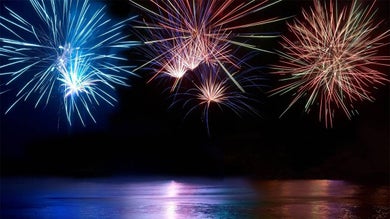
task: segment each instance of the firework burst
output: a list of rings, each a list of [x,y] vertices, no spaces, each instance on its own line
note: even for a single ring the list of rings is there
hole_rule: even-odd
[[[283,76],[285,84],[271,91],[272,95],[279,94],[283,95],[293,91],[294,97],[282,115],[301,99],[306,99],[305,111],[309,112],[313,107],[319,107],[319,120],[325,123],[326,127],[332,127],[335,111],[341,109],[350,120],[356,111],[355,104],[362,101],[375,101],[371,91],[378,85],[382,85],[389,82],[387,75],[377,70],[379,66],[389,66],[390,57],[378,55],[379,48],[389,43],[380,43],[389,37],[389,29],[377,35],[381,23],[374,20],[375,11],[373,8],[375,1],[368,7],[364,7],[356,0],[352,1],[350,6],[341,7],[333,0],[323,5],[320,0],[314,0],[314,7],[307,11],[302,11],[303,18],[287,24],[292,37],[282,36],[282,47],[285,51],[280,52],[281,59],[280,63],[274,66],[275,74]]]
[[[244,93],[239,89],[235,85],[222,71],[219,65],[215,64],[210,66],[203,64],[196,69],[196,73],[189,75],[182,80],[187,80],[194,85],[192,88],[188,89],[183,92],[179,91],[172,96],[175,100],[171,106],[182,104],[182,107],[187,110],[184,119],[190,114],[198,109],[201,109],[201,118],[206,127],[208,135],[210,135],[209,118],[210,108],[216,108],[222,111],[227,108],[238,116],[240,116],[244,113],[259,116],[259,114],[252,104],[258,102],[258,100],[251,97],[248,92]],[[245,89],[254,88],[258,88],[260,84],[258,81],[262,79],[257,76],[248,76],[246,77],[242,76],[249,73],[245,72],[238,76],[237,75],[237,80]],[[237,72],[231,73],[235,77]]]
[[[149,17],[145,19],[143,24],[134,27],[147,31],[144,42],[151,47],[158,48],[159,53],[155,53],[155,57],[149,63],[160,63],[160,68],[156,69],[155,74],[152,79],[156,77],[156,75],[167,71],[165,66],[179,66],[185,72],[189,72],[195,69],[200,65],[205,63],[209,65],[218,64],[227,75],[237,86],[241,91],[245,91],[228,69],[235,68],[233,72],[242,68],[238,63],[240,58],[235,56],[236,47],[245,48],[259,52],[272,52],[259,48],[252,42],[254,39],[276,37],[271,34],[260,34],[246,31],[251,28],[275,22],[282,20],[277,18],[271,18],[263,20],[254,19],[260,11],[264,10],[281,1],[281,0],[274,1],[270,3],[266,0],[262,1],[252,1],[216,0],[170,0],[166,1],[152,0],[149,1],[149,7],[137,2],[133,0],[128,0],[134,5],[146,12]],[[166,55],[173,58],[166,59]],[[170,44],[169,48],[166,44]]]
[[[126,81],[130,75],[136,75],[131,71],[134,67],[124,63],[129,60],[119,54],[122,50],[132,48],[140,43],[128,40],[128,36],[122,33],[123,29],[134,16],[116,23],[105,14],[105,5],[92,4],[87,0],[82,1],[76,0],[50,0],[46,1],[34,0],[29,0],[31,10],[28,17],[23,17],[22,13],[3,5],[5,13],[0,16],[0,57],[2,61],[0,75],[4,80],[3,85],[8,90],[17,90],[15,102],[7,109],[6,114],[18,103],[35,97],[35,108],[40,104],[47,105],[52,98],[63,99],[67,120],[71,124],[73,112],[77,112],[79,118],[85,126],[80,109],[85,109],[94,122],[90,106],[104,102],[112,106],[115,101],[114,93],[115,85],[128,86]]]

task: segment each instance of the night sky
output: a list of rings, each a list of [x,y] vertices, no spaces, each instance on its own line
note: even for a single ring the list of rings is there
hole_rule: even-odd
[[[340,178],[388,180],[390,167],[390,134],[389,123],[390,89],[389,84],[378,87],[374,92],[376,102],[363,102],[358,105],[359,114],[350,120],[340,112],[336,115],[333,128],[325,128],[324,124],[319,122],[317,112],[304,113],[302,103],[296,105],[281,118],[278,117],[290,101],[290,96],[268,96],[265,92],[278,84],[276,78],[269,75],[269,66],[279,61],[277,56],[259,53],[248,62],[263,67],[257,70],[264,80],[262,86],[257,95],[259,102],[254,105],[262,116],[256,117],[244,113],[241,118],[228,111],[210,110],[210,126],[211,136],[208,136],[199,111],[194,112],[184,119],[185,112],[179,107],[168,108],[171,100],[164,90],[164,84],[154,82],[146,83],[149,76],[147,72],[140,70],[141,78],[133,77],[129,78],[130,87],[117,87],[118,102],[115,107],[104,106],[95,113],[97,123],[88,122],[86,127],[76,124],[70,127],[58,108],[51,105],[34,108],[33,103],[28,101],[19,105],[6,115],[4,113],[14,97],[4,94],[0,95],[1,116],[0,117],[1,171],[2,175],[26,174],[30,175],[109,176],[118,174],[199,175],[213,176],[240,175],[262,178]],[[283,1],[264,12],[264,17],[300,15],[301,8],[311,6],[311,1]],[[125,0],[107,1],[108,13],[116,19],[123,19],[132,14],[140,12]],[[390,27],[389,4],[387,0],[379,0],[375,6],[379,10],[376,19],[384,19],[381,28]],[[125,53],[136,66],[143,62],[141,50],[131,49]],[[282,21],[264,28],[283,34],[286,30],[286,22]],[[278,38],[264,40],[264,49],[278,48]],[[383,55],[389,55],[389,45],[380,50]],[[389,67],[382,67],[381,72],[390,73]]]

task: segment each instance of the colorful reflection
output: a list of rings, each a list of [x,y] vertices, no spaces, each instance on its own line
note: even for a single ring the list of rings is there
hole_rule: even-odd
[[[383,218],[390,216],[389,199],[389,188],[385,186],[361,185],[339,180],[272,180],[253,183],[257,191],[261,191],[262,195],[260,199],[261,204],[257,209],[256,215],[268,215],[272,218],[314,218],[318,219],[341,218]]]
[[[101,218],[172,219],[183,219],[230,218],[234,219],[273,218],[389,218],[390,214],[389,201],[389,186],[366,185],[334,180],[276,180],[250,181],[242,178],[213,180],[201,178],[183,178],[174,180],[121,178],[109,179],[76,179],[20,178],[14,179],[9,178],[1,180],[1,218]]]

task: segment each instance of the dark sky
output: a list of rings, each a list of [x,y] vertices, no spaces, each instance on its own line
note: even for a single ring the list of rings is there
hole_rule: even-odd
[[[262,116],[256,117],[244,114],[242,118],[228,112],[210,111],[211,137],[207,134],[198,111],[183,120],[184,111],[179,107],[168,109],[170,98],[164,92],[161,84],[154,83],[146,84],[147,74],[144,78],[131,78],[129,88],[118,88],[118,104],[114,107],[103,107],[96,112],[97,123],[88,123],[86,128],[76,124],[70,128],[57,108],[50,105],[34,109],[33,104],[28,102],[20,104],[7,114],[2,113],[0,118],[1,168],[3,174],[25,174],[84,175],[138,174],[204,174],[208,175],[241,174],[258,177],[279,178],[312,177],[338,178],[349,177],[364,177],[379,178],[388,177],[389,166],[389,95],[390,89],[388,84],[380,87],[374,93],[377,101],[359,104],[359,114],[350,120],[341,114],[336,116],[334,128],[326,128],[318,121],[316,113],[306,114],[303,110],[303,105],[294,106],[282,119],[278,117],[290,99],[288,95],[280,97],[268,97],[259,91],[259,103],[255,104]],[[283,1],[264,12],[264,16],[276,16],[280,17],[300,14],[301,8],[311,5],[311,1]],[[125,0],[107,1],[109,13],[120,20],[139,11],[133,7]],[[273,77],[267,77],[267,64],[274,64],[278,58],[271,55],[259,54],[250,62],[263,66],[261,73],[265,75],[264,91],[277,84]],[[383,27],[389,26],[389,6],[387,0],[377,1],[376,6],[379,10],[376,17],[384,19]],[[1,112],[4,112],[14,97],[0,95]],[[281,33],[286,30],[284,21],[267,27]],[[278,46],[278,38],[265,42],[265,47],[272,48]],[[140,62],[138,51],[128,51],[128,57]],[[389,56],[389,46],[380,51]],[[385,74],[390,72],[388,67],[383,69]]]

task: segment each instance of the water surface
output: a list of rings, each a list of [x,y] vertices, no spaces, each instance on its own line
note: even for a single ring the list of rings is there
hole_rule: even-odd
[[[367,185],[335,180],[261,180],[255,181],[242,178],[211,179],[205,178],[165,178],[111,178],[95,179],[49,178],[2,178],[1,183],[1,218],[49,218],[62,219],[83,218],[176,219],[184,219],[230,218],[234,219],[251,218],[298,218],[302,219],[309,218],[321,219],[330,218],[390,218],[389,193],[389,187],[385,185]]]

